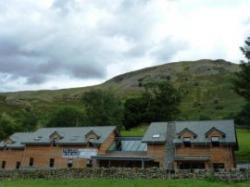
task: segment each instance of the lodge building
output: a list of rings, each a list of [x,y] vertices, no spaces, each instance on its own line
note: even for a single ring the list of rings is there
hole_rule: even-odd
[[[186,121],[164,122],[151,123],[143,137],[121,137],[119,132],[115,126],[84,127],[66,128],[42,128],[30,133],[16,133],[0,143],[0,169],[4,170],[27,169],[51,169],[74,168],[97,167],[160,167],[169,170],[195,169],[212,170],[217,170],[221,169],[228,170],[234,169],[236,164],[234,151],[238,149],[238,145],[234,122],[233,120],[223,120],[219,121]]]

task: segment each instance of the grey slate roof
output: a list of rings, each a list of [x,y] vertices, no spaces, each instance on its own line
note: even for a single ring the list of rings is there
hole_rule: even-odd
[[[43,128],[39,129],[30,136],[30,138],[23,143],[28,144],[47,144],[51,143],[50,136],[52,133],[56,132],[63,138],[59,140],[58,139],[57,144],[85,144],[87,143],[85,135],[92,131],[99,135],[99,139],[92,141],[92,143],[99,144],[103,143],[106,139],[116,128],[115,126],[100,126],[98,127],[84,127],[54,128]]]
[[[33,133],[16,133],[12,135],[8,138],[13,141],[11,142],[13,143],[9,144],[4,141],[1,141],[0,144],[0,148],[4,148],[5,147],[10,148],[14,148],[21,149],[25,147],[26,146],[22,143],[25,141],[27,141],[32,134]]]
[[[186,128],[190,130],[196,134],[197,136],[196,138],[192,140],[192,143],[209,143],[211,140],[206,137],[206,133],[211,129],[214,127],[225,134],[225,137],[220,140],[221,143],[230,144],[237,144],[237,141],[235,128],[234,121],[232,120],[219,120],[215,121],[175,121],[176,131],[174,142],[175,144],[182,143],[182,141],[178,136],[177,134],[181,132],[182,130]],[[150,127],[148,129],[143,138],[143,142],[152,143],[162,143],[166,142],[167,127],[168,123],[169,122],[160,122],[162,123],[156,122],[158,123],[151,123]],[[161,136],[158,138],[153,138],[153,135],[155,135],[158,134]]]
[[[83,144],[87,144],[85,135],[91,131],[93,131],[97,134],[99,135],[99,139],[95,140],[90,143],[99,144],[103,143],[106,139],[116,128],[115,126],[100,126],[98,127],[79,127],[73,128],[75,127],[69,128],[42,128],[37,130],[37,131],[29,133],[16,133],[9,137],[9,138],[13,142],[8,144],[7,145],[5,141],[1,141],[0,144],[0,148],[8,147],[9,148],[24,148],[26,143],[27,144],[51,144],[50,135],[56,132],[62,137],[62,138],[55,143],[63,145],[65,144],[72,145]]]

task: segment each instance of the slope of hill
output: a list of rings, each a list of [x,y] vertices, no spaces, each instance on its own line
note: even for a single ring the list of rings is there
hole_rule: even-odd
[[[185,94],[180,108],[181,110],[181,114],[180,119],[186,120],[193,119],[215,119],[232,118],[240,109],[244,103],[243,99],[242,99],[232,91],[230,81],[233,75],[238,69],[238,65],[222,60],[199,60],[197,61],[190,61],[171,63],[144,69],[124,74],[113,78],[102,84],[91,87],[76,88],[50,91],[49,90],[39,91],[33,91],[9,93],[0,94],[0,112],[13,112],[22,110],[27,108],[32,110],[44,118],[51,111],[55,108],[62,105],[72,105],[81,107],[80,98],[83,93],[93,88],[107,89],[111,89],[123,98],[130,97],[141,92],[143,83],[150,81],[161,80],[169,80]]]

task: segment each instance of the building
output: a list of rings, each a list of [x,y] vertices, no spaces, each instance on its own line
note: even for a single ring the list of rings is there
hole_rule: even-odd
[[[148,144],[148,155],[150,156],[159,162],[161,166],[171,170],[177,171],[181,169],[197,169],[216,170],[221,169],[230,170],[236,168],[235,156],[234,151],[238,149],[238,145],[235,127],[233,120],[224,120],[220,121],[184,121],[164,123],[152,123],[145,134],[142,141]]]
[[[147,130],[143,137],[121,137],[118,130],[114,126],[104,127],[88,127],[66,128],[43,128],[31,133],[16,133],[0,143],[0,169],[10,170],[17,169],[51,169],[74,168],[97,167],[159,167],[176,171],[184,169],[197,169],[216,170],[221,169],[230,170],[236,168],[234,151],[238,149],[237,137],[233,120],[223,120],[221,121],[186,121],[166,122],[152,123]]]

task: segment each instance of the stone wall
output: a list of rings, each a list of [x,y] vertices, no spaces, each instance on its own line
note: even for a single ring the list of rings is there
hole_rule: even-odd
[[[210,173],[202,171],[197,171],[192,173],[188,172],[169,173],[165,170],[157,168],[140,169],[124,168],[84,168],[86,169],[54,170],[30,170],[8,171],[3,171],[5,170],[0,171],[0,180],[28,179],[77,179],[81,178],[94,179],[101,179],[99,178],[106,179],[161,179],[165,180],[170,179],[186,179],[184,178],[193,179],[216,180],[239,182],[237,181],[243,181],[250,180],[250,170],[227,172]]]

